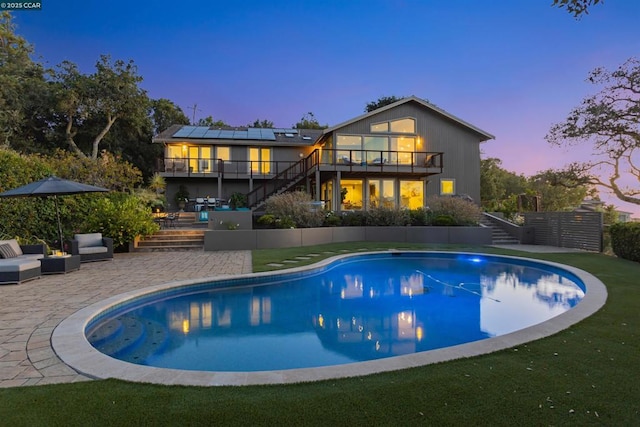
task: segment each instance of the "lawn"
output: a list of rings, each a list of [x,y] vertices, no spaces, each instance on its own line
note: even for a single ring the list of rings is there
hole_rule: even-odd
[[[606,305],[595,315],[556,335],[514,348],[483,356],[365,377],[281,386],[225,387],[202,388],[137,384],[113,380],[5,389],[0,390],[0,425],[9,425],[287,425],[640,425],[640,388],[637,383],[640,373],[640,339],[638,334],[640,315],[640,264],[593,253],[533,254],[484,248],[456,247],[462,250],[520,255],[568,264],[591,272],[607,285],[609,296]],[[321,254],[314,261],[331,255],[324,252],[378,249],[397,245],[374,243],[352,243],[337,245],[254,252],[255,270],[264,269],[267,264],[311,253]]]

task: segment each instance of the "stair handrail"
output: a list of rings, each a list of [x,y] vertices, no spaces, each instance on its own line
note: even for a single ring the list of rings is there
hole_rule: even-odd
[[[300,160],[276,175],[265,183],[246,194],[247,206],[251,208],[266,200],[270,196],[281,190],[298,182],[300,178],[305,176],[315,167],[319,165],[319,149],[314,149],[308,156]]]

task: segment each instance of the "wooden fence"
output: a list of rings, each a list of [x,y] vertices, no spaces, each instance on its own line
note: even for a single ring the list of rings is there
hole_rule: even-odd
[[[582,249],[592,251],[602,252],[603,248],[603,214],[599,212],[531,212],[524,214],[525,220],[525,226],[530,226],[534,227],[534,244],[541,245],[548,245],[561,247]]]

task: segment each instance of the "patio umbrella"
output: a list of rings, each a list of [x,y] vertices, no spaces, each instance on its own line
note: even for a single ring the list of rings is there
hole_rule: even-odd
[[[0,193],[0,197],[46,197],[53,196],[55,205],[61,249],[63,249],[63,238],[62,229],[57,198],[58,195],[67,195],[98,192],[108,192],[108,189],[59,178],[55,176],[50,177],[19,187]]]

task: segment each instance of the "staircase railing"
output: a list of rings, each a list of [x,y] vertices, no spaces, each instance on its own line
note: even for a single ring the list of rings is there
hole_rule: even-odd
[[[272,178],[246,195],[247,205],[250,209],[256,207],[265,201],[270,196],[280,191],[286,190],[295,185],[303,179],[319,164],[320,156],[319,150],[316,149],[306,157],[295,163]]]

